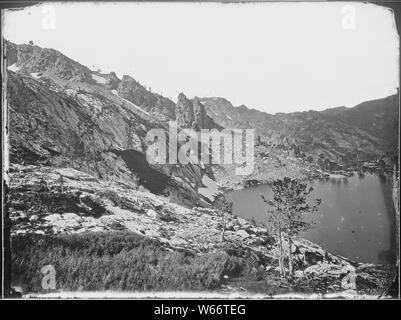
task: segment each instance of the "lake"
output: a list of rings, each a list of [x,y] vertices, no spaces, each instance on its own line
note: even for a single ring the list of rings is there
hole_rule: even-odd
[[[355,176],[346,178],[333,178],[326,181],[315,180],[307,183],[313,187],[312,197],[322,199],[318,212],[308,215],[308,221],[315,221],[315,227],[300,236],[318,244],[331,253],[343,256],[358,262],[381,264],[394,264],[396,260],[396,232],[395,211],[391,196],[392,188],[392,179],[371,174],[367,174],[363,177]],[[237,191],[230,194],[234,204],[234,214],[244,218],[252,218],[259,222],[264,221],[264,214],[265,206],[259,194],[263,194],[268,198],[272,198],[272,191],[268,185],[260,185]]]

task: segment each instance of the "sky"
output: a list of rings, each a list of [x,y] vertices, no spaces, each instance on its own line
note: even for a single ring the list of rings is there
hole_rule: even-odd
[[[341,106],[351,107],[361,102],[391,95],[399,87],[398,64],[399,41],[392,12],[386,8],[370,4],[348,3],[237,3],[233,4],[211,3],[103,3],[45,4],[23,9],[4,12],[4,38],[16,43],[27,43],[31,40],[37,45],[58,50],[69,57],[89,67],[95,67],[105,71],[115,71],[120,78],[124,74],[130,75],[153,91],[176,100],[179,93],[183,92],[189,97],[224,97],[237,106],[244,104],[249,107],[270,113],[318,110]]]

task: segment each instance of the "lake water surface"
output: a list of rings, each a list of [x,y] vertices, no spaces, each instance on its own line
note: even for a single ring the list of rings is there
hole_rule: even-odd
[[[394,264],[396,257],[396,233],[395,212],[391,194],[392,183],[390,178],[385,178],[370,174],[362,178],[357,175],[348,178],[332,179],[325,181],[312,181],[308,182],[314,189],[312,197],[323,199],[318,212],[310,215],[308,219],[316,223],[315,227],[301,236],[318,244],[328,251],[351,259],[358,262],[365,262],[383,264]],[[244,218],[253,218],[257,221],[264,221],[264,214],[265,206],[259,194],[263,194],[268,198],[272,198],[272,191],[268,185],[260,185],[250,188],[233,192],[231,196],[234,203],[234,214]]]

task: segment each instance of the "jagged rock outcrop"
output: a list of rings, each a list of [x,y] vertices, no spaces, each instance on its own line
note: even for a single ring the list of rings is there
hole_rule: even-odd
[[[168,119],[175,120],[175,104],[170,100],[160,95],[151,92],[134,79],[128,75],[124,75],[117,89],[118,95],[132,102],[145,110],[157,114],[165,115]]]
[[[178,97],[176,105],[175,103],[169,99],[154,93],[147,89],[133,78],[125,74],[118,86],[117,91],[119,96],[135,104],[150,113],[165,116],[169,120],[177,120],[177,125],[187,128],[198,130],[205,128],[209,129],[214,128],[222,129],[207,114],[203,105],[197,97],[190,101],[182,92]]]
[[[193,106],[194,118],[194,122],[197,130],[204,128],[209,128],[211,125],[210,120],[211,120],[207,115],[205,108],[200,102],[199,98],[195,97],[192,101]]]
[[[192,127],[192,125],[194,121],[194,115],[192,101],[191,101],[182,93],[180,93],[177,99],[176,112],[176,117],[177,123],[179,126],[186,127]]]
[[[121,82],[121,81],[114,72],[110,72],[110,73],[106,75],[107,82],[106,83],[108,87],[112,90],[117,90],[119,85]]]
[[[120,84],[118,88],[118,94],[122,97],[147,110],[151,110],[156,103],[157,99],[154,95],[149,93],[143,86],[134,79],[128,75],[124,75]]]
[[[196,97],[192,100],[188,99],[183,93],[180,93],[177,100],[176,111],[176,116],[177,124],[181,126],[186,128],[190,128],[196,130],[205,129],[220,128],[206,113],[204,105],[200,101],[198,97]]]

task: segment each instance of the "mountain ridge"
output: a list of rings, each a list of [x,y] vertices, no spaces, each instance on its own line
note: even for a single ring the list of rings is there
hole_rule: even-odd
[[[7,52],[7,66],[9,70],[14,70],[26,75],[36,77],[47,76],[51,78],[55,76],[67,81],[87,83],[87,84],[104,86],[122,98],[129,101],[163,121],[174,120],[177,118],[183,118],[182,114],[176,114],[178,101],[175,103],[170,99],[159,94],[153,92],[145,87],[130,75],[123,75],[120,80],[114,71],[106,74],[98,71],[94,71],[54,49],[48,48],[42,48],[36,45],[30,44],[22,44],[18,45],[6,40],[4,42]],[[191,104],[195,104],[200,112],[197,119],[193,119],[186,125],[202,128],[220,128],[202,111],[204,108],[196,96],[191,100]],[[187,111],[180,108],[181,112],[186,113]],[[192,121],[198,122],[194,125]],[[179,96],[183,95],[187,99],[182,92]],[[186,122],[182,120],[182,125]]]
[[[356,152],[363,158],[371,158],[387,152],[395,152],[397,141],[397,134],[398,114],[398,95],[392,95],[382,99],[376,99],[364,102],[352,108],[340,107],[331,108],[320,111],[309,110],[290,113],[282,113],[270,114],[262,111],[241,106],[235,107],[226,98],[216,97],[201,98],[201,102],[205,105],[207,113],[219,124],[225,127],[256,128],[258,136],[266,137],[278,144],[284,143],[284,138],[289,139],[291,143],[299,146],[302,151],[316,154],[323,153],[326,157],[334,158],[343,156],[348,152]]]

